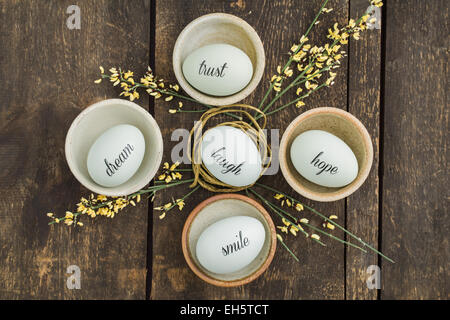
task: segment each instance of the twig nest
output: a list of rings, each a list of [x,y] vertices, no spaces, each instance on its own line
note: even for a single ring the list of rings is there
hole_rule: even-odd
[[[243,190],[253,185],[271,164],[271,152],[264,130],[266,123],[266,116],[258,109],[249,105],[237,104],[236,105],[224,106],[211,109],[203,114],[199,121],[195,124],[191,132],[188,144],[191,149],[189,153],[195,179],[192,188],[198,184],[209,191],[218,192],[235,192]],[[233,114],[239,116],[240,120],[223,122],[209,129],[203,133],[204,128],[209,120],[218,115],[225,113],[229,115]],[[249,112],[254,111],[262,115],[263,122],[261,126]]]

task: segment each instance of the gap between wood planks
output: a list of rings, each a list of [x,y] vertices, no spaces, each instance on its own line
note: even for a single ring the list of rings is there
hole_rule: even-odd
[[[145,299],[149,300],[151,296],[151,291],[153,275],[152,271],[153,261],[153,204],[150,197],[148,200],[148,213],[147,236],[147,250],[146,267],[147,269],[146,274],[146,278]],[[149,42],[150,51],[149,54],[149,65],[151,68],[155,68],[155,55],[156,33],[156,0],[150,0],[149,19],[150,19]],[[155,99],[149,98],[149,111],[154,118],[155,116]],[[154,183],[154,179],[151,182],[152,186]]]
[[[385,74],[386,66],[385,68],[386,48],[386,24],[387,18],[386,14],[387,10],[387,1],[384,1],[384,4],[382,8],[381,29],[381,39],[380,72],[380,104],[379,145],[379,163],[378,174],[379,182],[378,189],[379,193],[378,202],[378,250],[382,252],[382,225],[383,191],[384,163],[384,124],[385,112],[384,114],[385,106],[384,92],[385,86]],[[378,255],[378,265],[381,271],[382,263],[382,257]],[[381,300],[381,290],[377,290],[377,300]]]

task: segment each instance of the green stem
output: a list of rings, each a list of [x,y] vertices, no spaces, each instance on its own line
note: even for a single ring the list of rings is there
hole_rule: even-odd
[[[188,110],[182,109],[178,109],[177,108],[176,113],[203,113],[207,111],[206,109],[198,110]]]
[[[282,218],[286,219],[291,225],[296,226],[297,226],[297,222],[293,222],[288,218],[287,218],[280,212],[274,208],[273,209],[272,205],[268,200],[263,197],[258,193],[251,188],[248,189],[259,198],[264,203],[269,206],[269,208]],[[308,237],[309,235],[307,232],[301,229],[298,229],[304,234]],[[284,211],[283,209],[282,211]]]
[[[301,74],[300,74],[287,86],[272,99],[271,101],[263,110],[264,113],[282,96],[291,88],[296,84],[294,83],[301,79],[304,75],[312,66],[312,61],[302,72]]]
[[[330,219],[321,213],[314,209],[304,204],[283,192],[275,189],[273,188],[260,183],[256,183],[255,185],[259,186],[273,192],[278,193],[283,195],[289,199],[294,202],[299,203],[309,210],[322,218],[326,221],[330,223],[340,229],[344,232],[370,249],[392,263],[396,263],[394,261],[364,241],[359,237],[358,237],[331,219]]]
[[[366,253],[368,252],[364,249],[354,244],[339,238],[331,234],[317,228],[308,223],[300,221],[300,223],[301,223],[318,232],[324,234],[333,239],[344,244],[346,244],[353,247],[358,249]],[[268,204],[273,210],[277,210],[285,214],[287,213],[281,208],[270,202],[266,200],[266,204]],[[289,222],[293,223],[290,221],[289,221]]]
[[[181,199],[177,201],[174,201],[174,202],[168,209],[162,210],[167,213],[169,211],[174,207],[176,206],[179,201],[184,201],[186,199],[196,191],[199,189],[200,185],[197,186],[192,190],[181,198]]]
[[[322,84],[318,86],[318,87],[295,99],[278,108],[266,113],[266,116],[272,115],[273,114],[284,109],[289,106],[296,103],[296,102],[301,100],[308,96],[314,92],[327,85],[325,84],[327,83],[322,83]],[[256,120],[260,118],[258,117],[256,117]]]
[[[277,238],[279,241],[283,246],[291,255],[298,263],[299,261],[298,257],[290,250],[290,248],[283,242],[285,241],[281,240],[277,237]]]
[[[303,36],[307,37],[309,33],[312,29],[315,23],[319,17],[323,10],[323,9],[328,2],[330,0],[325,0],[322,5],[319,11]],[[273,88],[273,83],[271,83],[271,84],[259,105],[259,109],[261,109],[265,101],[268,97],[269,94]],[[288,61],[285,65],[282,70],[282,74],[286,69],[288,67],[289,67],[293,60],[291,55]],[[300,49],[301,51],[301,46],[299,46],[299,48],[295,51],[293,55],[297,54]]]
[[[168,188],[179,185],[192,182],[195,180],[193,179],[188,179],[186,180],[181,180],[173,183],[161,185],[156,185],[149,188],[140,190],[132,194],[126,196],[127,198],[129,197],[133,197],[137,195],[142,195],[148,193],[153,193],[153,194],[158,191]],[[100,203],[99,205],[88,207],[94,210],[106,206],[114,200],[110,200]],[[74,213],[73,214],[74,218],[82,214],[81,212],[76,212]],[[57,219],[61,222],[63,221],[67,218],[63,217],[62,217]],[[52,224],[56,223],[54,219],[53,221],[49,222],[48,225],[52,225]]]

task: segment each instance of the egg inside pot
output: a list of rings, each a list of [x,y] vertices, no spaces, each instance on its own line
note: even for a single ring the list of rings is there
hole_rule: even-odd
[[[101,186],[110,187],[118,186],[126,182],[136,173],[140,166],[144,157],[145,151],[145,140],[141,131],[134,126],[126,124],[122,124],[113,127],[107,130],[99,136],[90,148],[87,158],[87,167],[89,174],[93,180]]]
[[[201,149],[201,159],[204,165],[213,176],[222,182],[235,187],[242,187],[251,185],[259,179],[263,168],[260,153],[256,144],[245,132],[240,129],[229,126],[219,126],[208,130],[204,134],[200,145]]]
[[[184,60],[182,68],[184,77],[196,89],[204,93],[215,96],[228,96],[240,91],[245,88],[252,78],[253,74],[253,66],[251,60],[243,51],[238,48],[228,44],[213,44],[199,48],[193,52]]]
[[[252,217],[244,216],[235,216],[220,220],[211,225],[203,231],[198,240],[196,247],[196,252],[197,258],[202,266],[211,272],[219,274],[226,274],[238,271],[250,264],[259,254],[263,246],[266,237],[264,227],[260,221]]]
[[[358,174],[358,162],[351,148],[343,141],[331,133],[321,130],[309,130],[296,137],[293,142],[290,151],[291,160],[296,170],[306,179],[319,185],[327,187],[336,188],[345,186],[354,181]]]

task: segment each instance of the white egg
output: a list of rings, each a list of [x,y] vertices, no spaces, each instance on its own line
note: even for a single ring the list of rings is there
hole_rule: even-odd
[[[261,157],[257,147],[253,140],[241,130],[230,126],[220,126],[208,130],[204,135],[200,145],[202,162],[213,176],[223,182],[232,186],[239,187],[246,186],[254,183],[260,177],[262,169]]]
[[[110,128],[100,135],[90,148],[87,159],[87,168],[90,175],[93,180],[100,185],[107,187],[114,187],[122,184],[131,178],[139,168],[143,159],[145,151],[145,142],[144,137],[140,130],[132,125],[122,124]]]
[[[202,92],[210,95],[219,96],[226,96],[231,95],[245,88],[250,81],[253,75],[253,66],[249,57],[240,49],[227,44],[214,44],[202,47],[194,51],[184,60],[182,68],[183,74],[185,78],[193,87]]]
[[[203,267],[211,272],[218,274],[225,274],[239,271],[251,263],[259,254],[263,246],[266,236],[264,227],[260,221],[252,217],[246,216],[235,216],[217,221],[203,231],[198,239],[196,247],[196,255],[198,260]]]
[[[306,179],[319,185],[329,187],[342,187],[352,182],[356,177],[358,173],[358,162],[351,148],[343,141],[334,135],[325,131],[319,130],[309,130],[296,137],[293,142],[290,151],[291,161],[298,172]]]

